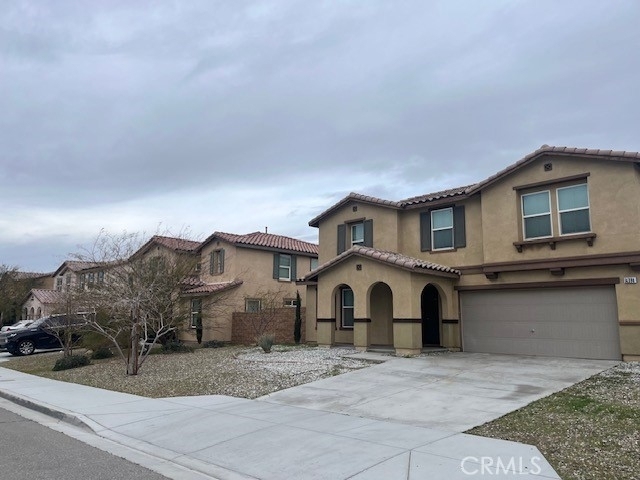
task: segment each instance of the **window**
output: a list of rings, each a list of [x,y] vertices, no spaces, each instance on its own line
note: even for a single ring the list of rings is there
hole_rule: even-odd
[[[191,299],[191,328],[196,328],[198,325],[198,319],[201,319],[202,309],[202,299]]]
[[[65,291],[69,291],[71,286],[71,275],[69,274],[65,276],[66,284]]]
[[[310,270],[314,270],[314,269],[318,268],[318,259],[316,258],[311,258],[310,261]]]
[[[454,248],[454,231],[453,208],[449,207],[444,209],[436,210],[431,211],[432,239],[432,249],[435,250],[450,249]]]
[[[224,272],[224,248],[219,250],[215,250],[211,252],[210,257],[210,262],[209,269],[211,275],[220,274]]]
[[[587,232],[591,230],[590,222],[589,203],[587,184],[581,184],[557,189],[557,196],[560,234],[564,235]]]
[[[80,275],[80,288],[84,289],[86,281],[86,273],[85,275],[84,273]]]
[[[95,274],[94,272],[90,272],[89,274],[88,272],[88,282],[89,284],[93,284],[95,281]]]
[[[261,309],[261,301],[258,299],[246,299],[245,302],[245,311],[251,313],[255,313],[260,311]]]
[[[104,271],[98,271],[97,274],[98,283],[101,284],[105,283],[104,282]]]
[[[291,280],[291,256],[289,255],[279,254],[279,266],[278,279],[281,280],[287,280],[287,281]]]
[[[523,221],[524,239],[530,239],[548,237],[552,236],[550,197],[550,191],[545,191],[522,195],[522,205]]]
[[[353,291],[349,288],[345,288],[341,290],[341,322],[343,328],[353,328],[354,324],[354,296]]]
[[[296,305],[296,299],[294,298],[285,298],[284,301],[284,307],[295,307]]]
[[[62,277],[58,277],[56,280],[56,290],[58,291],[62,291],[63,278]]]
[[[351,225],[351,246],[358,245],[364,245],[364,223],[356,223]]]

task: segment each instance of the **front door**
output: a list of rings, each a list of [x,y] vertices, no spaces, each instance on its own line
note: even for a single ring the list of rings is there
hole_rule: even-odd
[[[422,326],[422,343],[426,346],[440,346],[440,314],[439,295],[437,289],[431,285],[427,285],[423,290],[421,298]]]

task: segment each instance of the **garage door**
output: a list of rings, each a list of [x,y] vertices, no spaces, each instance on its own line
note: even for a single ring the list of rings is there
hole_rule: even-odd
[[[621,358],[615,291],[613,287],[581,287],[579,288],[473,291],[460,292],[463,345],[463,350],[471,352],[498,353],[617,360]]]

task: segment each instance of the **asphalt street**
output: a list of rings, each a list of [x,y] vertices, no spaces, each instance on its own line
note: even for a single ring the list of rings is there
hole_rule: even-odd
[[[16,480],[49,480],[54,479],[77,480],[126,480],[134,478],[148,480],[165,480],[165,477],[121,458],[93,447],[6,410],[0,407],[0,478]]]

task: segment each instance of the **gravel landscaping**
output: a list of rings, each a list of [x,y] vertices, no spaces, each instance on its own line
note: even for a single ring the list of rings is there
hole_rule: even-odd
[[[274,346],[271,353],[265,355],[260,348],[232,347],[196,349],[193,353],[155,354],[148,357],[137,377],[126,376],[122,359],[93,360],[91,365],[74,369],[55,372],[51,370],[60,353],[37,354],[29,357],[17,357],[1,364],[5,367],[50,378],[154,398],[178,396],[219,394],[253,399],[283,389],[369,366],[370,362],[358,359],[355,350],[347,348],[322,348],[302,346]]]
[[[640,480],[640,363],[634,362],[620,365],[496,420],[475,428],[467,433],[536,445],[562,478],[566,480]]]

